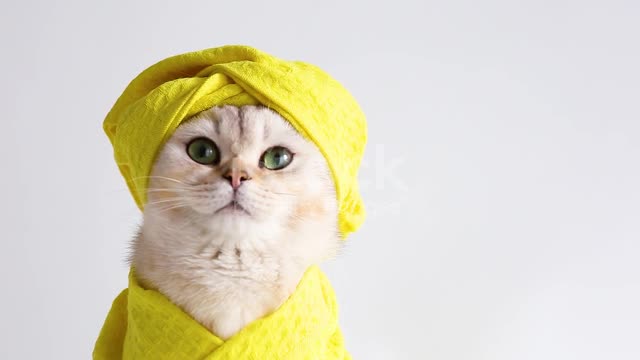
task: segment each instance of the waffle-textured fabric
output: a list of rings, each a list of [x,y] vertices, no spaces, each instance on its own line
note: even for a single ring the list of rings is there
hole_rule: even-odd
[[[129,277],[129,287],[116,298],[95,346],[93,356],[94,360],[162,360],[166,359],[225,360],[344,360],[351,359],[344,347],[343,338],[337,323],[337,306],[333,290],[327,279],[317,267],[313,266],[307,270],[292,296],[275,312],[251,323],[228,340],[223,341],[203,327],[161,294],[155,291],[142,288],[137,282],[133,269]]]
[[[362,110],[348,91],[337,81],[316,66],[301,62],[283,60],[248,46],[233,45],[182,54],[165,59],[146,69],[130,83],[108,114],[104,122],[104,128],[114,148],[116,161],[138,206],[143,209],[145,203],[148,180],[156,154],[180,123],[199,112],[218,105],[264,105],[276,111],[291,123],[296,130],[316,145],[325,157],[334,180],[339,207],[339,229],[343,238],[358,228],[364,220],[364,209],[358,189],[357,174],[366,143],[366,121]]]

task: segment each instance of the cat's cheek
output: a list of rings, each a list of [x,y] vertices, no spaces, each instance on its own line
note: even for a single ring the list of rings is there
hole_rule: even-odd
[[[294,215],[301,218],[316,218],[326,216],[327,212],[324,202],[323,198],[315,198],[305,202],[299,203],[295,210]]]
[[[325,201],[322,197],[315,197],[313,198],[307,198],[300,201],[295,204],[292,209],[291,214],[288,219],[286,226],[291,230],[295,230],[300,227],[303,222],[326,218],[328,211]]]
[[[293,195],[299,195],[305,193],[308,182],[305,182],[303,178],[298,178],[294,173],[282,171],[271,171],[271,173],[267,173],[263,178],[263,182],[262,183],[265,188],[270,191],[282,194]]]

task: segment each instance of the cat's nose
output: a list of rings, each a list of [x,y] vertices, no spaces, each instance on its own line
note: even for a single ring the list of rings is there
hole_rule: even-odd
[[[244,181],[249,180],[252,178],[244,171],[231,169],[226,172],[223,176],[231,185],[234,190],[236,190],[241,186]]]

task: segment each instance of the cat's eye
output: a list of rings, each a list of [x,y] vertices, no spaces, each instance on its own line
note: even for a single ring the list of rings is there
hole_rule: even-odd
[[[286,167],[292,162],[293,158],[293,153],[285,147],[280,146],[276,146],[266,150],[263,154],[260,160],[260,164],[261,166],[271,170],[278,170],[282,169]]]
[[[207,138],[196,138],[189,143],[187,147],[187,152],[190,158],[196,162],[205,165],[215,165],[219,163],[220,159],[220,154],[218,149],[215,143],[211,140]]]

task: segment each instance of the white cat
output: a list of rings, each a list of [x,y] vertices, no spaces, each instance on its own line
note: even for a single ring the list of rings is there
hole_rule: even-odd
[[[149,183],[148,198],[140,231],[133,243],[132,263],[142,284],[159,291],[220,338],[227,339],[251,322],[276,310],[294,290],[306,268],[334,255],[341,245],[337,229],[337,203],[333,182],[325,160],[315,145],[298,134],[294,128],[276,112],[261,106],[222,106],[208,110],[181,124],[157,156]]]

